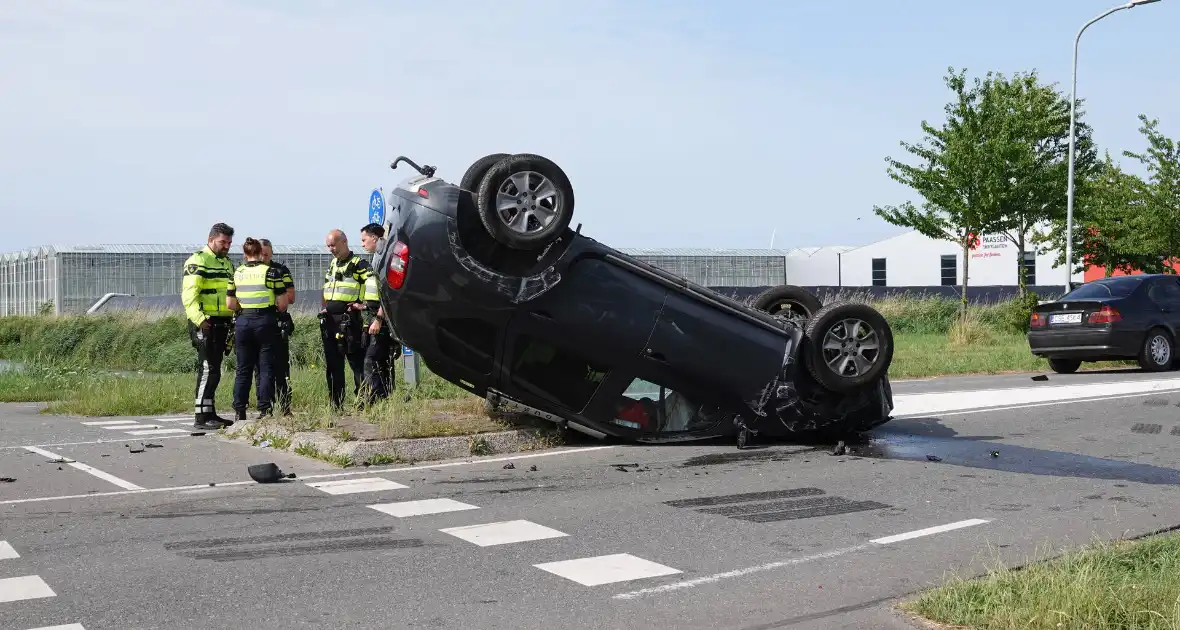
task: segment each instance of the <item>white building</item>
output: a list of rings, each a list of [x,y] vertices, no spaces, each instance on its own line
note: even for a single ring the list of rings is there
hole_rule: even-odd
[[[957,286],[963,283],[963,252],[958,244],[927,237],[914,230],[900,235],[859,247],[825,253],[823,261],[807,261],[808,270],[797,270],[788,262],[788,276],[794,284],[793,274],[805,279],[816,276],[822,268],[825,276],[829,275],[834,257],[838,276],[836,286]],[[1017,248],[1007,237],[1000,234],[986,234],[969,251],[968,284],[972,286],[1017,286],[1019,266]],[[1026,285],[1065,285],[1065,270],[1054,264],[1055,252],[1039,255],[1027,244],[1023,263],[1026,270]],[[1074,273],[1072,282],[1082,282],[1084,273]]]

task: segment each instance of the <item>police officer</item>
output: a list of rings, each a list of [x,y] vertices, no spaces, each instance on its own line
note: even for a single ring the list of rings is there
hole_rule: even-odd
[[[400,354],[400,345],[395,342],[391,328],[385,318],[380,303],[377,274],[371,273],[363,286],[362,298],[366,305],[364,323],[366,327],[363,342],[365,349],[364,360],[365,404],[370,404],[376,400],[388,397],[394,391],[392,352],[397,345],[396,351]],[[379,239],[384,236],[384,229],[380,224],[372,223],[361,228],[361,240],[363,249],[368,253],[374,253]]]
[[[326,247],[333,256],[325,277],[320,312],[321,332],[326,368],[328,388],[333,406],[339,411],[343,408],[345,380],[345,360],[352,369],[354,380],[354,395],[358,392],[363,378],[364,348],[362,344],[361,312],[364,308],[361,293],[365,282],[371,274],[371,268],[368,262],[353,253],[349,247],[346,235],[340,229],[330,231],[325,240]]]
[[[193,254],[184,262],[181,297],[185,310],[190,339],[197,352],[194,429],[215,430],[234,423],[217,415],[215,405],[215,394],[221,378],[222,357],[227,353],[228,340],[233,312],[229,307],[227,292],[233,276],[233,266],[227,255],[234,233],[233,228],[225,223],[217,223],[210,229],[206,246]]]
[[[286,288],[279,270],[261,261],[262,244],[249,236],[243,244],[245,262],[237,268],[227,294],[230,308],[239,314],[236,319],[235,340],[237,362],[233,404],[238,420],[245,420],[252,378],[256,367],[259,371],[258,403],[259,419],[271,415],[274,384],[274,348],[279,335],[278,314],[286,310]]]
[[[258,239],[262,246],[261,261],[279,270],[286,289],[286,309],[278,312],[278,324],[279,334],[274,347],[273,375],[275,399],[279,405],[284,416],[291,416],[290,361],[290,340],[294,331],[294,325],[290,310],[295,301],[295,288],[293,278],[288,267],[282,263],[273,260],[273,247],[270,239]],[[257,391],[261,391],[261,369],[255,369]]]

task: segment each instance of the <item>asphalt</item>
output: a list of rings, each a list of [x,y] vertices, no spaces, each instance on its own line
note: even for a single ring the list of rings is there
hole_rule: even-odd
[[[152,436],[126,435],[144,429],[81,423],[113,420],[42,416],[29,406],[0,405],[0,478],[0,522],[0,628],[357,628],[909,628],[891,608],[897,599],[939,582],[951,572],[978,573],[998,560],[1014,564],[1096,538],[1133,536],[1180,525],[1180,375],[1129,373],[967,378],[895,383],[900,408],[913,409],[837,456],[830,445],[755,444],[740,452],[732,444],[641,446],[588,444],[561,449],[439,463],[343,471],[321,462],[182,431]],[[246,476],[246,466],[267,461],[297,475],[278,484],[256,484]],[[188,429],[185,420],[143,418],[136,424]]]

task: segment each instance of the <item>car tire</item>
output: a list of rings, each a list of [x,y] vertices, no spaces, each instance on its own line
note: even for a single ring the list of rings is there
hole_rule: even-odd
[[[1081,362],[1080,360],[1061,359],[1049,359],[1049,367],[1055,372],[1061,374],[1070,374],[1074,373],[1080,368]]]
[[[1144,339],[1138,358],[1138,362],[1142,369],[1153,372],[1166,371],[1171,369],[1175,347],[1170,334],[1163,327],[1156,327],[1149,330]]]
[[[568,177],[558,165],[545,157],[533,154],[515,154],[502,159],[491,166],[483,177],[476,195],[477,207],[484,226],[496,241],[514,249],[533,250],[544,248],[556,240],[569,227],[574,211],[574,194]],[[507,222],[519,216],[526,212],[523,227],[510,227]],[[512,203],[504,211],[510,215],[506,217],[498,210],[498,203],[502,198]],[[548,215],[548,222],[542,224],[536,210],[546,210],[541,216]],[[523,179],[528,190],[521,190],[519,186]],[[542,198],[538,201],[536,191],[541,191]]]
[[[884,316],[867,304],[855,303],[836,303],[822,307],[807,323],[803,340],[802,357],[809,373],[821,387],[834,393],[848,394],[874,386],[886,373],[893,357],[894,341],[891,328]],[[867,367],[856,362],[855,356],[869,361]],[[855,373],[849,373],[848,367],[856,368]],[[865,348],[871,342],[876,348]],[[835,345],[825,350],[825,345]]]
[[[460,180],[460,188],[474,194],[477,193],[479,186],[487,172],[494,164],[510,156],[509,154],[503,153],[495,153],[483,157],[471,164]]]
[[[822,308],[822,302],[815,295],[803,288],[793,285],[780,285],[769,289],[758,296],[753,303],[754,308],[768,313],[773,316],[799,321],[806,321]],[[789,311],[790,315],[779,315],[784,311]]]

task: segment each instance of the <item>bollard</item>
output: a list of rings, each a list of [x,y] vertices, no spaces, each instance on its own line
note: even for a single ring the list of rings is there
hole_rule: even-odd
[[[418,384],[421,373],[421,362],[420,358],[412,349],[404,345],[402,350],[404,371],[403,378],[409,388],[415,388]]]

